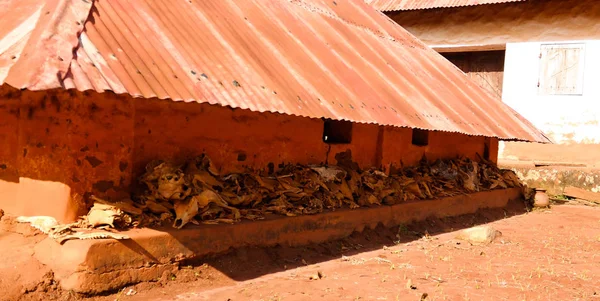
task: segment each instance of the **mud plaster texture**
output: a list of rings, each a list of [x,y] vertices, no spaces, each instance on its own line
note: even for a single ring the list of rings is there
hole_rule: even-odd
[[[591,40],[600,38],[600,2],[593,0],[574,0],[568,1],[552,0],[528,1],[524,2],[439,9],[420,10],[386,13],[391,18],[428,45],[461,46],[471,45],[481,48],[485,46],[498,46],[502,48],[506,43],[573,40]]]
[[[53,285],[53,274],[51,269],[34,258],[36,245],[45,238],[32,228],[27,225],[15,223],[6,217],[0,218],[0,229],[0,300],[19,300],[19,297],[25,294],[47,288]]]
[[[353,124],[351,144],[327,144],[322,141],[323,120],[269,113],[261,113],[206,104],[178,102],[154,99],[135,99],[129,96],[104,93],[57,90],[38,92],[15,90],[5,85],[0,88],[0,144],[4,146],[0,151],[0,207],[8,213],[19,215],[50,215],[63,222],[73,221],[79,215],[84,214],[91,205],[87,202],[90,194],[115,200],[125,197],[138,187],[136,179],[150,160],[159,159],[182,163],[205,152],[223,174],[238,171],[245,167],[265,168],[283,163],[318,164],[335,162],[335,154],[350,150],[353,158],[361,167],[386,167],[415,164],[425,155],[430,160],[463,156],[477,160],[477,154],[483,154],[487,142],[491,159],[496,160],[498,149],[497,139],[442,132],[430,132],[428,146],[411,145],[412,129],[363,124]]]
[[[512,169],[522,181],[530,187],[541,188],[546,189],[548,194],[556,196],[563,195],[564,189],[569,186],[577,187],[594,192],[600,192],[600,169],[564,167],[525,167],[503,166],[503,167]]]
[[[433,200],[411,202],[390,206],[382,206],[352,210],[338,210],[316,215],[307,215],[295,217],[275,217],[263,221],[247,222],[231,225],[212,225],[190,226],[178,231],[171,228],[157,229],[136,229],[125,232],[132,239],[124,241],[104,240],[90,240],[68,241],[63,246],[50,239],[45,239],[35,246],[35,258],[53,271],[55,278],[64,290],[88,294],[96,294],[117,289],[130,284],[146,281],[156,281],[162,274],[177,270],[180,262],[221,254],[230,250],[247,247],[266,247],[279,245],[291,247],[325,242],[344,238],[354,233],[383,226],[387,228],[431,218],[442,218],[474,213],[482,208],[505,208],[510,201],[517,202],[521,199],[520,189],[511,189],[495,190]]]

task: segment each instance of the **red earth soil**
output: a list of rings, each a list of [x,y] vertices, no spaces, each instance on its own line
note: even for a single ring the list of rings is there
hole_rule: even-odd
[[[297,248],[286,247],[239,249],[223,255],[194,262],[183,263],[179,269],[165,274],[155,282],[143,283],[101,296],[87,297],[61,291],[51,279],[51,273],[31,259],[31,253],[26,246],[34,242],[37,236],[0,232],[0,242],[4,248],[8,242],[23,249],[8,265],[4,257],[0,270],[3,279],[11,267],[31,270],[31,279],[12,279],[0,283],[0,293],[7,285],[20,286],[20,292],[1,300],[73,300],[86,299],[91,301],[128,300],[134,301],[151,300],[410,300],[600,300],[600,208],[566,205],[554,206],[550,209],[525,213],[522,205],[514,204],[509,209],[480,210],[477,214],[443,219],[434,219],[389,229],[383,228],[356,233],[347,239],[328,243]],[[458,230],[487,222],[503,234],[489,245],[477,246],[455,239]]]

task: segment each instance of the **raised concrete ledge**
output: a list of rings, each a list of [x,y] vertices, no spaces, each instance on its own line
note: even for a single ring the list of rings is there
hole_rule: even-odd
[[[549,195],[563,195],[565,187],[571,186],[595,192],[600,191],[600,167],[588,166],[582,167],[575,164],[555,162],[540,166],[536,166],[532,163],[528,165],[525,161],[513,162],[503,161],[498,164],[502,168],[514,170],[520,180],[530,187],[541,188],[546,189]]]
[[[408,202],[390,206],[380,206],[371,208],[347,209],[326,212],[316,215],[308,215],[293,217],[273,216],[267,220],[257,221],[246,221],[232,225],[223,224],[215,225],[187,226],[179,231],[172,228],[152,229],[136,229],[124,232],[132,238],[124,241],[106,240],[73,240],[60,245],[49,238],[36,245],[35,257],[53,270],[56,278],[64,289],[84,293],[98,293],[119,288],[134,283],[158,279],[163,272],[177,267],[179,261],[223,252],[239,247],[286,245],[295,246],[328,241],[346,237],[357,231],[363,231],[365,227],[374,228],[380,224],[390,227],[422,220],[431,217],[447,217],[475,213],[478,209],[506,207],[507,203],[521,198],[521,191],[517,187],[476,193],[432,200]]]

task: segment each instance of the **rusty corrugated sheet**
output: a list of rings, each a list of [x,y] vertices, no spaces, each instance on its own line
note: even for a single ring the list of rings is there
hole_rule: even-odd
[[[443,8],[458,7],[480,5],[528,1],[526,0],[363,0],[377,10],[386,12],[389,11],[416,10],[426,9]]]
[[[0,11],[0,27],[6,35],[0,40],[0,64],[6,63],[6,66],[0,65],[0,79],[14,86],[36,90],[40,90],[60,87],[73,59],[73,50],[78,46],[78,34],[83,28],[93,3],[88,0],[48,0],[44,1],[26,0],[19,0],[15,1],[3,0],[6,10]]]
[[[11,51],[17,62],[2,66],[10,70],[2,81],[15,87],[36,90],[60,87],[131,94],[135,97],[167,99],[214,104],[263,112],[267,111],[316,118],[327,118],[385,125],[402,126],[529,141],[548,142],[547,138],[529,122],[500,101],[492,98],[455,67],[392,21],[360,0],[329,1],[323,0],[176,0],[95,0],[78,41],[76,37],[82,29],[77,21],[87,12],[82,0],[48,0],[34,29],[23,47],[23,39],[14,41],[0,57]],[[37,10],[33,8],[23,13],[19,20],[33,20]],[[66,50],[74,54],[56,56],[56,52]],[[18,18],[11,13],[6,18]],[[51,3],[59,8],[49,9]],[[47,14],[49,20],[41,22]]]

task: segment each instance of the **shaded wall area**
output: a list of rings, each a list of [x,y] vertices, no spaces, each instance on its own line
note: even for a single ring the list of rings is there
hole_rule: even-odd
[[[23,215],[52,215],[63,221],[69,221],[84,213],[91,204],[87,203],[91,194],[116,200],[128,196],[149,161],[159,159],[182,163],[203,153],[209,155],[218,169],[223,173],[241,171],[244,167],[265,168],[270,164],[293,163],[309,164],[336,163],[335,154],[350,150],[353,158],[362,168],[377,167],[390,168],[417,164],[424,154],[430,161],[440,158],[452,158],[462,155],[474,159],[485,153],[493,160],[497,158],[498,140],[444,132],[429,132],[427,146],[412,145],[413,129],[353,123],[351,142],[344,144],[330,144],[323,142],[324,120],[269,113],[260,113],[206,104],[177,102],[154,99],[135,99],[128,96],[103,93],[56,90],[43,92],[21,91],[4,86],[0,91],[0,144],[4,146],[0,151],[0,207],[11,213]]]
[[[445,48],[473,46],[477,48],[491,50],[495,48],[500,49],[507,43],[542,41],[587,40],[600,38],[600,2],[593,0],[537,0],[523,2],[438,9],[392,12],[386,14],[426,44],[441,51]]]
[[[485,90],[496,98],[501,98],[502,96],[504,70],[505,54],[505,50],[498,50],[496,51],[482,51],[460,52],[442,53],[442,55],[470,77],[475,82],[481,86]]]

